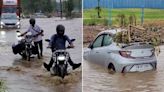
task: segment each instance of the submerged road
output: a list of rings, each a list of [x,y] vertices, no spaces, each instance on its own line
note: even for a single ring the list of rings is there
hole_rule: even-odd
[[[43,41],[44,49],[44,54],[43,52],[44,57],[40,60],[36,59],[38,58],[36,57],[29,62],[25,60],[22,59],[20,55],[13,55],[11,47],[13,43],[17,42],[17,38],[16,31],[18,30],[22,32],[26,31],[28,29],[29,25],[29,19],[22,19],[21,22],[21,29],[7,29],[5,30],[1,29],[0,32],[0,68],[2,68],[0,71],[0,79],[4,79],[7,83],[8,91],[11,92],[67,92],[81,92],[81,84],[82,86],[81,77],[81,68],[74,71],[72,71],[70,66],[70,71],[71,73],[65,81],[67,82],[58,83],[57,82],[55,86],[50,85],[51,79],[55,79],[50,76],[50,75],[44,68],[43,70],[42,62],[49,62],[51,55],[51,50],[50,50],[46,48],[48,44],[44,41]],[[68,50],[70,53],[71,57],[74,62],[78,63],[82,61],[82,33],[81,28],[82,30],[82,23],[80,18],[76,19],[68,20],[62,20],[54,18],[45,18],[39,19],[40,18],[36,19],[36,24],[40,26],[44,31],[44,35],[43,40],[51,37],[55,32],[56,34],[56,26],[59,24],[63,24],[66,28],[66,34],[71,38],[75,38],[76,40],[74,43],[76,48]],[[7,69],[5,68],[8,67]],[[49,80],[48,82],[46,81]]]

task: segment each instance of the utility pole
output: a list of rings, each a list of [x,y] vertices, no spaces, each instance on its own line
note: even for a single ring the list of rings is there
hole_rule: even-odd
[[[62,14],[63,12],[62,5],[62,1],[60,0],[60,16],[62,20],[63,16]]]
[[[97,6],[98,12],[98,18],[101,18],[100,13],[100,0],[98,0],[98,8]]]
[[[112,26],[112,14],[113,4],[113,0],[111,0],[109,1],[111,6],[109,8],[109,18],[108,22],[109,26]]]
[[[143,25],[144,21],[144,8],[142,8],[141,13],[141,25]]]

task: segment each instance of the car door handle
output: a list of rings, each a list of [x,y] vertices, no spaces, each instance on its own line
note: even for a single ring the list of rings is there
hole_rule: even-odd
[[[100,52],[95,52],[98,53]]]

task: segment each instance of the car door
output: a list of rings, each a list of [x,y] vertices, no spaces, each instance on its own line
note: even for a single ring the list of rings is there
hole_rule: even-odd
[[[104,34],[104,37],[102,43],[102,48],[103,48],[100,53],[101,54],[103,55],[103,58],[101,58],[102,60],[100,61],[105,62],[102,64],[106,66],[111,60],[111,54],[113,50],[112,41],[113,43],[112,36],[109,34]]]
[[[100,53],[102,49],[102,45],[103,37],[105,36],[101,35],[97,37],[90,47],[91,48],[90,53],[90,61],[92,61],[97,63],[101,63],[100,60],[102,59],[100,59],[102,55]]]

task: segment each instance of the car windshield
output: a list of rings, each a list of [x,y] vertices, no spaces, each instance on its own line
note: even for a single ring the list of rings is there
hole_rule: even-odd
[[[0,18],[5,19],[17,19],[17,16],[15,15],[2,15],[2,17]]]
[[[35,13],[35,15],[45,15],[42,13]]]

